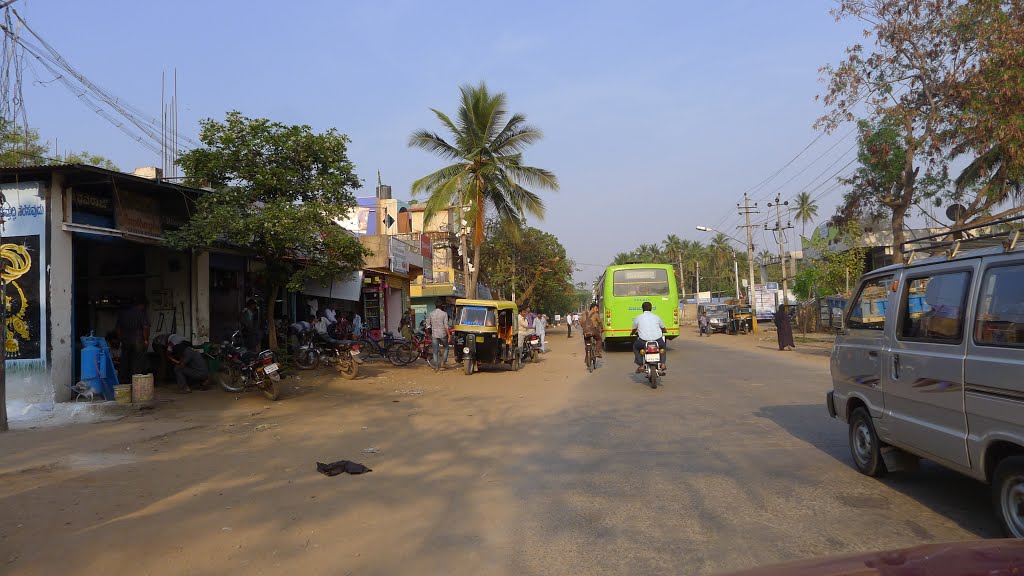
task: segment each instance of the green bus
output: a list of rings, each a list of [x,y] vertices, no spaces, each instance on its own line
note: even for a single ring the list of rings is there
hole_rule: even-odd
[[[632,320],[642,313],[642,304],[646,301],[651,302],[653,312],[660,316],[666,327],[666,339],[674,339],[679,335],[680,317],[678,290],[672,266],[667,264],[627,264],[608,266],[596,285],[596,295],[604,325],[603,334],[605,342],[610,343],[631,341]]]

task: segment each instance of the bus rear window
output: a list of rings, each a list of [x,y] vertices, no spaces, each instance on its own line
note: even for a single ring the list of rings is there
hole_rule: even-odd
[[[613,296],[619,297],[632,296],[666,296],[670,295],[669,279],[667,269],[654,268],[650,269],[627,269],[613,271]]]

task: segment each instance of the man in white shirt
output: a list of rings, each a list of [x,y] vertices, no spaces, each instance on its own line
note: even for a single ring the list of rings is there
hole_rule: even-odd
[[[324,309],[324,315],[327,319],[328,323],[333,324],[337,322],[336,313],[332,304],[328,303]]]
[[[638,336],[633,345],[634,360],[638,367],[636,372],[641,373],[644,369],[644,361],[641,352],[647,341],[657,341],[661,351],[660,368],[663,372],[666,367],[666,358],[664,332],[665,326],[661,318],[652,312],[652,304],[645,301],[642,305],[643,312],[633,320],[632,331]]]

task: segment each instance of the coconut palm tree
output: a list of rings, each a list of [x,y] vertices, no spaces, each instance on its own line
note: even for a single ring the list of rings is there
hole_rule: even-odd
[[[425,193],[429,195],[425,204],[424,219],[427,223],[435,215],[458,207],[461,211],[458,221],[466,233],[461,234],[462,249],[467,296],[475,298],[480,269],[480,247],[484,240],[486,218],[493,217],[500,221],[521,223],[527,213],[541,219],[544,215],[544,204],[541,197],[524,186],[558,191],[558,179],[551,171],[523,164],[523,151],[542,138],[541,130],[526,123],[526,116],[508,113],[505,93],[491,93],[482,81],[477,86],[467,85],[460,87],[461,101],[454,119],[436,109],[431,110],[449,133],[450,141],[440,134],[426,130],[419,130],[410,135],[409,146],[432,152],[450,163],[446,166],[412,183],[411,194]],[[468,240],[472,242],[472,265],[469,261]]]
[[[811,196],[809,192],[804,191],[799,193],[795,200],[795,204],[791,211],[802,224],[801,236],[805,236],[806,224],[812,221],[817,215],[818,206]]]

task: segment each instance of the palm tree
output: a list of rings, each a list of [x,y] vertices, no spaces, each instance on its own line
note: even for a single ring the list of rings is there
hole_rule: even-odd
[[[472,266],[469,261],[468,234],[460,234],[467,296],[475,298],[480,269],[480,247],[484,240],[486,219],[491,211],[498,221],[521,223],[527,213],[542,219],[545,211],[542,199],[524,185],[558,191],[558,179],[551,171],[523,164],[523,150],[543,137],[539,129],[526,123],[526,116],[508,113],[505,93],[492,93],[482,81],[476,86],[466,85],[460,86],[461,100],[455,120],[435,108],[431,110],[450,134],[451,143],[440,134],[426,130],[419,130],[410,135],[409,146],[429,151],[452,163],[412,183],[411,190],[413,195],[423,192],[430,194],[425,204],[424,219],[427,223],[434,215],[458,207],[461,211],[457,221],[464,221],[472,236]]]
[[[799,193],[795,200],[795,204],[791,211],[802,224],[801,237],[805,236],[806,224],[814,219],[817,215],[818,208],[816,203],[812,198],[809,192],[804,191]]]
[[[719,232],[712,239],[709,248],[709,253],[711,260],[716,266],[716,270],[726,263],[731,257],[733,250],[728,236],[723,233]]]
[[[616,254],[611,264],[614,265],[622,265],[627,264],[634,259],[634,255],[631,253],[625,252],[621,252]]]
[[[669,234],[662,243],[665,257],[677,272],[679,276],[680,288],[685,293],[685,287],[683,279],[683,270],[679,267],[684,246],[683,242],[676,234]]]
[[[658,244],[645,244],[640,245],[635,252],[636,255],[641,261],[655,263],[661,262],[663,256]]]

